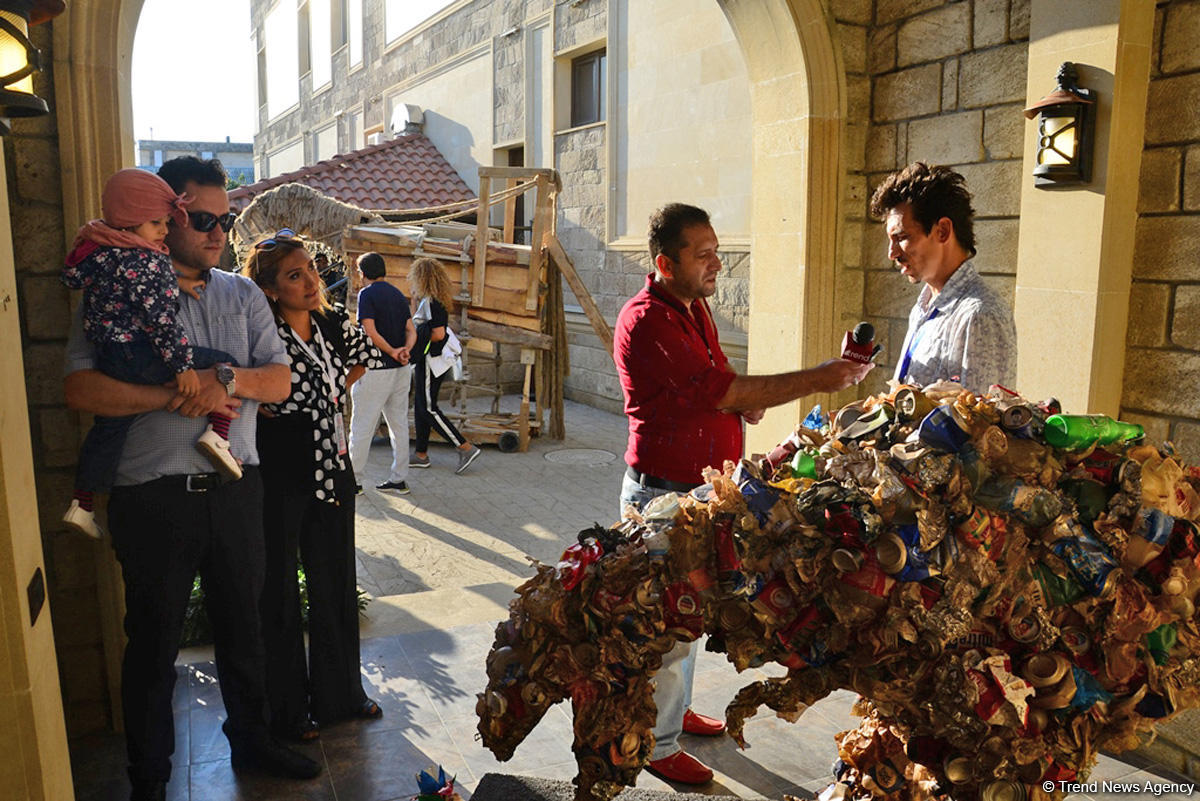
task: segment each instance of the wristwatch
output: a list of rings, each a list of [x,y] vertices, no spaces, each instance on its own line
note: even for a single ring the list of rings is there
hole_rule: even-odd
[[[234,396],[236,389],[235,373],[232,365],[221,363],[215,366],[215,374],[217,379],[226,389],[228,396]]]

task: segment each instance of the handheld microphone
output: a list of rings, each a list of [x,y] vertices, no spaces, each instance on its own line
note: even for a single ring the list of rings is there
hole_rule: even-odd
[[[870,363],[879,349],[874,343],[874,328],[872,324],[864,321],[856,325],[853,331],[847,331],[842,341],[842,358],[862,363]]]

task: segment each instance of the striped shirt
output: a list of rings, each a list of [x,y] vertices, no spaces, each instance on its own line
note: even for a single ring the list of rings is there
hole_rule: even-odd
[[[290,363],[271,311],[261,290],[247,278],[216,269],[210,272],[206,288],[198,300],[181,292],[178,318],[190,342],[198,346],[222,350],[234,357],[240,366],[249,367]],[[114,482],[115,486],[136,485],[170,475],[212,472],[211,462],[195,449],[195,443],[207,425],[206,417],[191,418],[161,410],[138,415],[130,428]],[[246,465],[259,465],[256,443],[257,402],[243,399],[238,418],[232,421],[229,432],[231,452]],[[84,337],[81,316],[77,312],[73,321],[66,353],[65,374],[96,368],[95,348]]]

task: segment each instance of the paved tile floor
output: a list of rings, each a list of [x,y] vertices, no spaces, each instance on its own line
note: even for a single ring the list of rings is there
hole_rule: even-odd
[[[552,562],[581,528],[615,520],[625,438],[625,418],[568,402],[566,441],[536,439],[526,454],[503,454],[490,447],[463,476],[453,475],[454,455],[447,446],[432,449],[433,468],[410,471],[411,495],[399,496],[370,488],[386,479],[388,447],[375,446],[358,509],[359,583],[373,599],[363,623],[362,662],[371,693],[385,710],[382,720],[347,723],[324,729],[319,740],[301,748],[327,768],[320,778],[306,783],[235,775],[229,765],[227,744],[219,728],[224,714],[210,653],[198,649],[181,654],[175,704],[177,726],[175,772],[167,792],[170,801],[254,801],[272,799],[324,801],[399,801],[415,794],[415,772],[436,763],[457,776],[465,800],[487,771],[569,779],[574,773],[570,709],[564,702],[551,710],[507,763],[499,763],[475,738],[474,696],[485,686],[484,662],[496,621],[505,618],[512,589],[531,574],[528,557]],[[841,690],[813,707],[794,725],[762,712],[745,727],[749,748],[740,752],[729,738],[684,738],[687,748],[716,769],[717,779],[702,791],[746,798],[781,798],[785,792],[808,798],[828,783],[835,750],[832,735],[856,724],[849,711],[854,695]],[[107,734],[76,739],[70,743],[77,798],[81,801],[122,801],[128,797],[122,736]],[[738,675],[720,654],[700,653],[693,706],[719,716],[738,688],[765,675],[757,670]],[[1171,774],[1162,767],[1102,757],[1092,778],[1138,781]],[[637,786],[668,790],[668,784],[644,772]]]

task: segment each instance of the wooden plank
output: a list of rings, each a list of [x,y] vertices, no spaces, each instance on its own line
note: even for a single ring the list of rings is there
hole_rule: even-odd
[[[471,337],[463,343],[464,347],[469,351],[490,357],[495,356],[495,343],[489,340],[480,338],[475,331],[476,324],[483,324],[478,321],[471,321]]]
[[[471,307],[468,311],[471,321],[482,320],[533,331],[541,331],[541,321],[536,317],[528,317],[509,314],[504,312]]]
[[[544,176],[539,175],[536,182],[536,203],[531,236],[531,255],[525,304],[527,310],[532,311],[538,308],[540,282],[545,258],[543,245],[549,223],[550,206],[548,182]]]
[[[478,173],[481,178],[526,178],[543,177],[547,179],[553,178],[555,174],[554,169],[527,167],[478,167]]]
[[[477,213],[476,243],[487,241],[490,177],[480,172],[479,201]],[[474,285],[472,303],[477,306],[484,305],[484,288],[487,269],[486,264],[486,246],[482,247],[476,246]]]
[[[567,255],[558,239],[555,237],[548,239],[546,250],[558,266],[585,312],[594,330],[611,358],[613,351],[613,333],[587,289],[575,270],[573,264]]]
[[[530,435],[529,409],[530,405],[529,398],[531,382],[532,364],[526,363],[525,368],[522,397],[518,419],[519,451],[524,452],[528,450]]]
[[[518,345],[524,347],[548,350],[552,344],[551,335],[511,326],[473,319],[471,323],[471,336],[498,343]]]
[[[536,355],[534,367],[537,382],[535,419],[540,430],[544,427],[545,413],[549,396],[549,391],[547,383],[547,367],[551,354],[540,351]]]
[[[515,218],[517,196],[515,193],[505,201],[504,212],[504,219],[502,241],[506,243],[512,243],[514,240]],[[506,180],[506,189],[514,189],[518,183],[518,178],[512,177]]]

